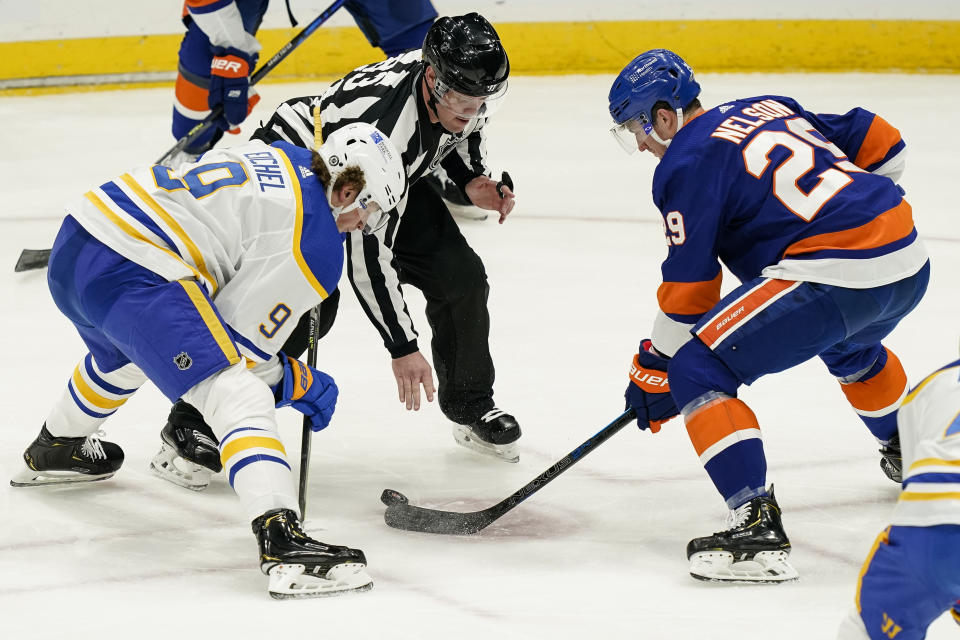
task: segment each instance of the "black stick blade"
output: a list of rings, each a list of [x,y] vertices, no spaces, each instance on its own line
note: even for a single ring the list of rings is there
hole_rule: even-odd
[[[24,249],[21,253],[17,261],[14,271],[19,272],[44,268],[48,263],[51,250],[49,249],[38,250]]]
[[[484,511],[477,512],[463,513],[436,510],[419,507],[406,503],[398,502],[388,506],[384,515],[385,523],[389,526],[398,529],[420,532],[450,535],[469,535],[477,533],[491,523],[495,518]]]

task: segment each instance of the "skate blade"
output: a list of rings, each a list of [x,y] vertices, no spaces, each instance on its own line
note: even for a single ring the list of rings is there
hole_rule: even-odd
[[[690,573],[693,578],[706,581],[740,583],[779,583],[798,579],[799,575],[795,568],[787,561],[788,554],[783,551],[766,551],[757,553],[753,559],[734,562],[732,553],[725,551],[711,551],[694,554],[690,559]]]
[[[519,450],[517,442],[501,445],[492,444],[481,440],[475,437],[469,427],[463,425],[455,424],[453,428],[453,435],[457,444],[487,456],[510,463],[517,463],[519,459]]]
[[[150,471],[158,477],[171,483],[193,491],[202,491],[207,488],[213,475],[211,471],[202,466],[188,461],[177,454],[175,449],[164,442],[160,451],[154,457],[150,464]]]
[[[14,487],[44,486],[48,485],[71,484],[93,482],[107,479],[113,476],[115,472],[96,475],[70,471],[37,471],[26,467],[10,480],[10,485]]]
[[[268,591],[273,599],[296,599],[339,596],[347,593],[367,591],[373,588],[373,580],[366,571],[366,565],[358,563],[342,563],[330,568],[323,578],[304,573],[306,567],[301,564],[281,564],[273,567],[268,571],[269,579]]]

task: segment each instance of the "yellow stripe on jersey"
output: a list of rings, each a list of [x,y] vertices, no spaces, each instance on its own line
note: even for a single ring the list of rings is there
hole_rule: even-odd
[[[173,259],[180,263],[193,273],[198,280],[203,279],[202,274],[194,267],[183,260],[179,255],[167,248],[151,241],[136,229],[121,218],[114,212],[95,194],[91,191],[86,193],[85,196],[101,213],[122,230],[130,236],[163,252]]]
[[[911,471],[916,468],[924,466],[960,466],[960,460],[946,460],[934,458],[926,458],[917,460],[910,465],[908,471]]]
[[[313,274],[302,255],[300,243],[302,235],[303,219],[303,200],[297,175],[290,161],[282,151],[275,149],[285,165],[290,177],[296,203],[296,215],[293,242],[293,255],[299,267],[307,280],[323,300],[329,295]]]
[[[94,391],[83,378],[80,371],[80,366],[78,365],[75,370],[72,379],[75,388],[84,398],[89,403],[101,409],[108,410],[115,409],[126,402],[128,398],[123,398],[116,400],[107,398]]]
[[[951,370],[960,368],[960,367],[950,367],[936,371],[929,375],[923,380],[912,390],[908,394],[903,401],[902,406],[907,404],[914,400],[917,394],[930,382],[940,374]]]
[[[899,500],[908,501],[917,501],[940,500],[950,499],[951,500],[960,500],[960,492],[930,492],[926,493],[922,492],[906,491],[901,493]]]
[[[228,460],[239,451],[256,448],[263,448],[276,450],[280,452],[285,456],[286,454],[283,444],[275,437],[250,436],[233,439],[221,450],[221,461],[225,466]]]
[[[200,250],[177,221],[157,202],[147,193],[145,189],[128,174],[123,174],[120,179],[162,219],[186,247],[203,278],[209,284],[211,296],[217,289],[217,282],[208,270]]]
[[[180,280],[178,282],[185,290],[213,336],[231,365],[240,361],[240,356],[231,338],[214,311],[209,301],[196,282]]]

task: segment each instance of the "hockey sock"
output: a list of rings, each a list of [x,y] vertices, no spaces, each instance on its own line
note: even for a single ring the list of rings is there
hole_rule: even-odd
[[[909,389],[906,375],[898,358],[890,350],[883,348],[874,364],[866,371],[853,380],[848,377],[840,379],[841,388],[850,404],[873,435],[879,440],[886,442],[897,433],[897,410]]]
[[[220,446],[222,464],[229,482],[239,497],[246,516],[251,521],[270,510],[280,508],[290,509],[299,514],[298,502],[291,471],[284,447],[275,430],[253,427],[240,427],[225,435]]]
[[[47,429],[52,435],[62,437],[80,437],[89,435],[97,431],[102,423],[110,416],[147,380],[141,369],[130,363],[111,372],[102,372],[89,352],[75,369],[64,393],[52,408],[46,420]]]
[[[765,493],[766,475],[766,463],[759,426],[755,415],[747,405],[738,399],[726,397],[709,402],[685,417],[687,431],[701,462],[716,487],[731,510],[752,498]]]

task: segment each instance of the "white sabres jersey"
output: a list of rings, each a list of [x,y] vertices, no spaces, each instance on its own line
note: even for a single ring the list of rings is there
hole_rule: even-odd
[[[281,142],[268,146],[259,141],[232,148],[208,152],[196,164],[186,164],[175,170],[159,165],[127,173],[94,189],[66,210],[92,235],[118,253],[170,281],[195,278],[210,296],[241,352],[251,363],[266,362],[277,353],[304,313],[325,298],[337,286],[343,267],[343,234],[339,233],[322,186],[310,169],[311,151]]]
[[[903,457],[903,487],[891,524],[905,526],[929,526],[945,524],[960,524],[960,359],[931,374],[909,393],[899,411],[898,420]]]

